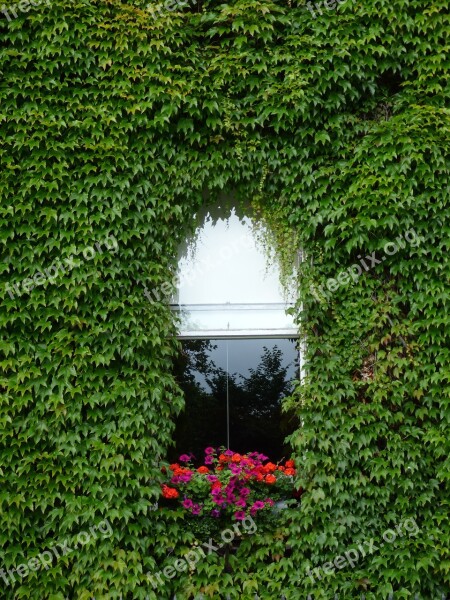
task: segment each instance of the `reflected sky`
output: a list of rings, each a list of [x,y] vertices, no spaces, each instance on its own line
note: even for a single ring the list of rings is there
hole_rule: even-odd
[[[280,283],[280,271],[277,264],[270,264],[268,257],[254,232],[251,219],[247,217],[240,219],[233,208],[229,218],[213,220],[208,214],[203,225],[197,232],[195,244],[185,252],[179,263],[180,284],[178,302],[182,304],[267,303],[294,301],[294,297],[287,298]]]

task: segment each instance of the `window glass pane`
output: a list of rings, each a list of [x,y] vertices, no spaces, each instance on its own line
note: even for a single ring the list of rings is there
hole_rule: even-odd
[[[181,314],[182,332],[186,337],[232,335],[279,335],[283,334],[290,335],[296,335],[296,330],[290,315],[286,314],[286,304],[260,305],[254,305],[191,305],[183,307]]]
[[[285,299],[280,282],[279,268],[275,265],[269,267],[267,256],[254,234],[251,220],[246,217],[240,220],[233,209],[228,219],[214,220],[208,215],[203,225],[198,231],[192,253],[188,250],[179,263],[180,281],[178,303],[183,304],[268,303],[284,303]]]
[[[192,452],[201,459],[205,446],[228,446],[233,450],[243,453],[256,450],[265,453],[274,461],[290,454],[284,442],[285,437],[296,429],[298,422],[292,415],[281,413],[281,400],[291,392],[292,380],[298,377],[298,352],[295,339],[255,339],[250,340],[187,340],[183,342],[183,351],[176,366],[176,376],[185,394],[186,406],[184,413],[178,419],[175,438],[176,442],[176,453]]]
[[[283,289],[280,280],[280,271],[276,262],[270,263],[260,240],[255,233],[251,219],[247,217],[239,218],[233,208],[225,218],[214,218],[208,213],[202,226],[198,228],[194,241],[187,245],[179,262],[180,285],[172,308],[180,313],[180,334],[185,337],[199,337],[261,335],[296,335],[296,328],[292,317],[285,312],[295,302],[294,285],[289,290]]]

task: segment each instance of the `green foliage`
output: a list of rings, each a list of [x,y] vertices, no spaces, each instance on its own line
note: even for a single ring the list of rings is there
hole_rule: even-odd
[[[14,568],[55,543],[108,519],[114,535],[91,543],[7,587],[0,578],[2,599],[148,599],[191,598],[202,591],[209,598],[288,599],[345,597],[395,598],[435,597],[450,590],[449,458],[449,210],[448,0],[351,0],[314,18],[301,1],[239,0],[226,4],[211,0],[152,16],[141,0],[51,0],[7,20],[1,15],[0,208],[2,255],[0,274],[1,568]],[[300,271],[298,319],[306,343],[307,377],[285,406],[296,410],[303,426],[289,439],[305,472],[297,483],[305,489],[300,509],[288,510],[274,530],[244,538],[228,564],[216,553],[156,591],[149,586],[145,573],[161,570],[169,554],[181,555],[195,539],[179,513],[153,511],[161,477],[158,464],[171,445],[174,419],[184,402],[170,368],[178,350],[172,316],[164,302],[148,303],[142,291],[171,281],[179,240],[207,192],[213,201],[224,188],[259,202],[268,218],[292,228],[306,258]],[[361,561],[313,584],[305,571],[343,553],[350,545],[379,536],[410,516],[417,520],[420,535],[400,538]],[[409,244],[320,303],[311,292],[310,283],[321,284],[374,251],[380,259],[385,244],[413,228],[421,238],[420,245]],[[104,252],[12,299],[8,288],[112,235],[118,242],[117,252]]]

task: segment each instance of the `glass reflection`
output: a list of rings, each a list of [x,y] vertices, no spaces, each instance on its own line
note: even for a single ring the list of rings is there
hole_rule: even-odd
[[[188,338],[239,337],[250,335],[273,336],[294,336],[297,332],[293,317],[285,311],[295,303],[294,279],[284,288],[280,281],[280,270],[276,260],[270,261],[261,241],[262,228],[256,233],[252,220],[246,216],[238,216],[235,209],[219,209],[220,216],[207,212],[201,224],[197,229],[193,240],[189,240],[180,253],[178,273],[180,283],[172,307],[180,315],[180,335]]]
[[[298,353],[295,340],[283,339],[255,339],[250,340],[188,340],[183,342],[183,351],[176,365],[176,376],[184,392],[186,403],[185,411],[178,419],[175,437],[176,447],[174,458],[180,453],[192,452],[201,460],[205,446],[227,446],[241,453],[257,450],[266,454],[274,461],[290,454],[283,439],[298,427],[298,421],[291,415],[281,412],[281,401],[291,392],[293,379],[298,376]]]
[[[280,283],[280,274],[278,266],[274,263],[269,266],[267,256],[254,231],[252,221],[249,217],[238,218],[234,207],[227,218],[213,219],[208,212],[202,225],[198,228],[194,242],[184,249],[184,253],[179,262],[180,281],[178,303],[185,304],[268,303],[284,302],[284,293]]]

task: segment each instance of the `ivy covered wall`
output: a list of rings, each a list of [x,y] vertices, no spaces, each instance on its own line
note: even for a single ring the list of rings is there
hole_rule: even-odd
[[[262,599],[342,598],[439,598],[450,593],[449,446],[449,189],[448,35],[450,28],[447,0],[371,0],[309,5],[295,1],[247,0],[160,5],[151,11],[144,2],[111,0],[51,0],[5,7],[0,26],[0,102],[1,333],[0,596],[6,599],[160,599],[196,597]],[[185,402],[171,373],[176,328],[165,300],[149,303],[143,288],[169,290],[178,243],[207,189],[213,197],[232,188],[259,205],[281,239],[293,232],[303,249],[298,318],[307,349],[307,377],[287,405],[296,409],[304,425],[290,440],[302,472],[297,483],[305,489],[300,510],[286,510],[275,530],[246,537],[226,571],[221,556],[211,553],[193,569],[154,588],[147,577],[190,549],[195,539],[181,516],[153,510],[161,477],[159,465],[171,442],[173,419]],[[368,551],[342,568],[322,567],[360,544]],[[38,568],[29,560],[61,543],[60,550]],[[418,532],[399,531],[406,522],[417,524]],[[386,530],[397,532],[395,541],[385,542]]]

